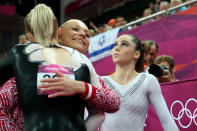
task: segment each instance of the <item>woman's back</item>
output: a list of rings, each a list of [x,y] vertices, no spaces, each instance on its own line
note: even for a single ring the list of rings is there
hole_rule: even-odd
[[[23,110],[24,122],[24,131],[35,130],[53,130],[55,129],[59,131],[63,130],[78,131],[84,131],[86,130],[83,117],[84,108],[85,104],[84,100],[77,95],[68,97],[60,97],[52,99],[49,99],[47,95],[38,95],[37,90],[37,80],[38,66],[42,64],[47,65],[47,63],[41,55],[42,53],[42,49],[40,45],[33,43],[25,45],[17,45],[10,51],[8,59],[5,59],[8,67],[9,71],[14,72],[16,79],[17,87],[21,106]],[[90,74],[87,65],[81,63],[82,59],[79,52],[69,48],[67,48],[70,52],[68,53],[73,55],[68,60],[70,66],[72,65],[76,66],[76,58],[74,61],[73,57],[77,57],[79,62],[78,67],[74,72],[76,81],[77,80],[85,81],[89,83],[90,81]],[[48,63],[49,64],[55,64],[53,63]]]
[[[42,51],[42,55],[46,62],[52,64],[64,65],[69,60],[70,56],[69,54],[65,49],[61,48],[44,48]]]

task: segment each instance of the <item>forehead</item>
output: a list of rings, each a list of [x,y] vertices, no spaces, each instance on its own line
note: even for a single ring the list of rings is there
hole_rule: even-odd
[[[178,4],[179,2],[175,0],[171,3],[174,4]]]
[[[161,4],[161,8],[162,6],[163,8],[168,6],[165,4]]]
[[[119,17],[115,20],[118,21],[124,21],[124,18],[120,17]]]
[[[130,42],[131,44],[132,40],[131,37],[126,35],[124,35],[120,36],[117,40],[117,42],[126,41]]]
[[[88,30],[88,28],[83,22],[79,21],[71,21],[66,24],[64,25],[67,27],[71,27],[75,26],[85,30]]]

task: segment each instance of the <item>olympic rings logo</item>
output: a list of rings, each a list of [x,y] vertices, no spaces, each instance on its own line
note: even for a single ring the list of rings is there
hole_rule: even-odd
[[[171,116],[174,118],[172,119],[178,120],[179,125],[183,128],[187,128],[192,124],[192,120],[197,127],[197,120],[196,122],[197,114],[197,105],[195,108],[193,112],[193,115],[192,113],[187,107],[189,102],[193,101],[194,102],[197,104],[197,100],[195,98],[191,98],[186,102],[185,107],[181,101],[177,100],[172,103],[170,110]],[[181,105],[182,108],[179,112],[177,117],[175,117],[173,113],[172,114],[173,108],[175,105],[176,104]],[[184,114],[186,114],[186,115],[190,120],[188,124],[186,125],[184,125],[180,122],[182,121],[180,121]]]

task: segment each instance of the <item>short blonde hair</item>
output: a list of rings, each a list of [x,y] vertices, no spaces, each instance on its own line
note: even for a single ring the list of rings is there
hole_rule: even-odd
[[[49,46],[48,45],[52,39],[57,39],[57,31],[58,27],[57,20],[51,8],[47,6],[44,4],[38,4],[37,6],[33,8],[30,12],[25,18],[25,23],[26,31],[32,34],[35,40],[42,45],[47,46]]]
[[[173,3],[175,1],[179,3],[180,5],[182,2],[182,0],[171,0],[170,4],[171,3]]]
[[[143,13],[144,15],[148,13],[149,14],[151,15],[152,14],[152,10],[150,8],[146,8],[148,9],[145,9]]]
[[[161,7],[164,5],[168,7],[169,9],[170,5],[168,1],[161,1],[160,6]]]

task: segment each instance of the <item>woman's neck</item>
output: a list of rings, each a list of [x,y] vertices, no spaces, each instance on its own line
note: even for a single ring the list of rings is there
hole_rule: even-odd
[[[48,44],[55,44],[56,43],[57,45],[58,41],[59,40],[53,39],[51,40],[50,40]],[[34,39],[29,42],[35,43],[39,43]]]
[[[58,40],[54,39],[53,39],[49,42],[52,43],[58,43]]]
[[[132,64],[128,65],[130,66],[126,65],[116,65],[116,70],[110,77],[121,85],[126,85],[134,79],[136,78],[139,73],[137,71],[136,73],[135,66]]]

